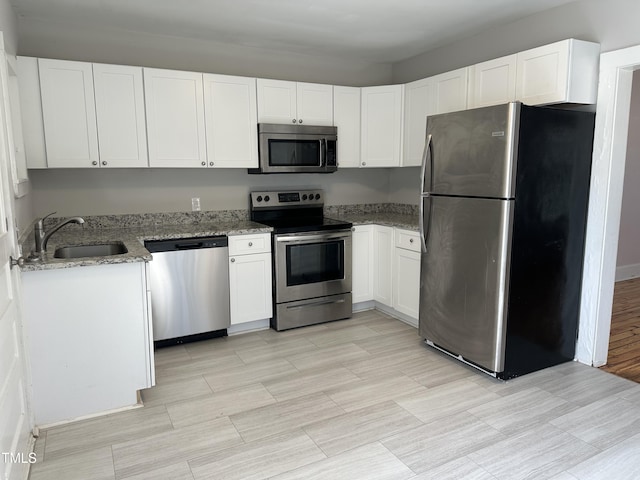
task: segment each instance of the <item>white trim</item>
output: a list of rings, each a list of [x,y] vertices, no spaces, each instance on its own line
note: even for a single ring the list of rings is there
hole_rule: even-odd
[[[616,268],[615,281],[616,282],[627,280],[640,277],[640,264],[634,264],[628,265],[620,266]]]
[[[580,317],[580,329],[576,351],[576,360],[586,364],[596,366],[605,365],[607,356],[613,296],[622,196],[633,70],[640,68],[640,45],[604,54],[600,56],[600,69],[589,208]]]

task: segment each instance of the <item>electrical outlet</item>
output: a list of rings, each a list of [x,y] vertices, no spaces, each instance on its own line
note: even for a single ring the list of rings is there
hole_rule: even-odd
[[[200,198],[198,197],[194,197],[191,199],[192,207],[192,211],[201,211]]]

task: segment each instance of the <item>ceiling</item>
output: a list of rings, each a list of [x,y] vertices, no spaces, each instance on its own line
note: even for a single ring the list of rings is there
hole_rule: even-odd
[[[456,39],[473,35],[487,29],[545,10],[576,1],[572,0],[187,0],[10,0],[19,17],[67,23],[81,22],[86,26],[117,31],[122,30],[190,38],[219,43],[233,44],[272,50],[342,58],[379,63],[393,63],[450,43]]]

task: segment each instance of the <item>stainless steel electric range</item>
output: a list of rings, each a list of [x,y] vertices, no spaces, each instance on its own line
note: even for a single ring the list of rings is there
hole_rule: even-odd
[[[324,192],[320,190],[297,190],[293,191],[263,191],[250,193],[250,206],[251,220],[273,227],[272,242],[274,316],[271,321],[271,327],[278,331],[352,317],[351,287],[352,283],[352,242],[351,223],[324,217]]]

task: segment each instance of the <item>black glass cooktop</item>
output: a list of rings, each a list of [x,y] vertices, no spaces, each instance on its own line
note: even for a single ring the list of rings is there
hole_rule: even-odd
[[[347,222],[326,217],[297,217],[295,218],[263,219],[255,220],[259,223],[265,224],[274,228],[274,233],[288,233],[347,229],[352,227],[352,223]]]

